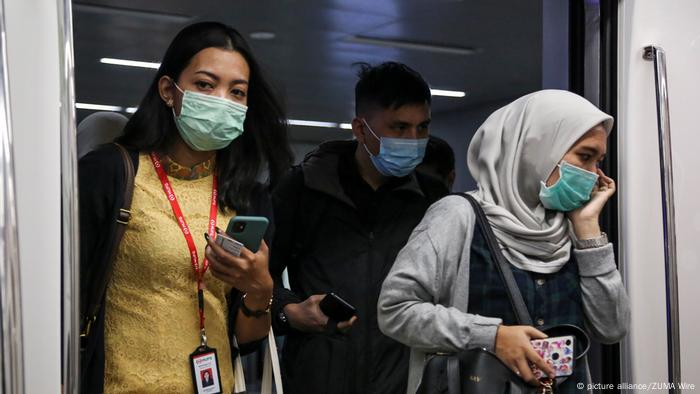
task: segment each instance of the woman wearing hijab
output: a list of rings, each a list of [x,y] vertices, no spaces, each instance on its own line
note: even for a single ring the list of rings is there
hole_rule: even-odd
[[[596,166],[604,157],[613,119],[581,97],[566,91],[546,90],[527,95],[494,112],[477,131],[468,149],[468,167],[478,186],[476,191],[469,192],[483,210],[514,276],[535,326],[518,326],[504,286],[494,265],[472,207],[462,196],[448,196],[433,205],[412,234],[383,285],[378,306],[379,326],[384,333],[412,348],[408,385],[410,393],[414,393],[419,383],[427,353],[460,351],[480,347],[491,351],[526,381],[537,384],[529,365],[534,364],[551,376],[553,371],[532,348],[529,340],[547,337],[541,330],[552,325],[571,324],[584,328],[589,335],[603,343],[616,343],[626,334],[629,324],[629,301],[615,263],[612,246],[600,229],[598,219],[605,204],[615,191],[615,183]],[[576,363],[574,373],[556,392],[575,391],[576,383],[588,381],[587,363]]]

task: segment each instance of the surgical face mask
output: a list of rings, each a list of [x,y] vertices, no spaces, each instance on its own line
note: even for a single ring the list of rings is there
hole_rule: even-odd
[[[248,107],[229,100],[190,91],[183,91],[175,84],[176,88],[183,93],[182,106],[178,117],[173,110],[173,114],[177,128],[181,136],[190,148],[197,151],[210,151],[223,149],[244,132],[243,127]]]
[[[387,176],[402,177],[411,173],[423,160],[426,148],[429,138],[411,139],[379,137],[375,134],[364,118],[363,122],[372,135],[380,142],[380,152],[376,156],[371,153],[365,144],[364,146],[369,155],[374,166],[382,175]]]
[[[559,165],[560,178],[556,183],[549,187],[542,181],[539,196],[540,200],[545,208],[565,212],[571,211],[581,207],[590,199],[592,191],[598,180],[598,174],[583,169],[562,161]]]

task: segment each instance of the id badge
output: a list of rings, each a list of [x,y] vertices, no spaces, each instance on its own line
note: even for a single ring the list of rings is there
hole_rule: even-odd
[[[199,346],[190,356],[190,364],[191,368],[195,394],[221,394],[222,392],[219,368],[218,365],[218,357],[215,349],[204,346]]]

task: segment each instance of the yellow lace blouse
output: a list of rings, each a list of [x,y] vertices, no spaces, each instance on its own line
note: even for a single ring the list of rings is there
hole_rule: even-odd
[[[108,287],[105,309],[105,393],[190,393],[194,392],[189,364],[189,356],[199,344],[199,326],[196,290],[196,281],[185,238],[176,221],[149,156],[140,154],[132,205],[132,217],[119,248],[111,281]],[[232,393],[234,383],[227,323],[228,308],[226,297],[231,288],[214,277],[208,270],[205,276],[205,303],[206,327],[209,346],[217,349],[223,392]],[[170,177],[171,183],[186,220],[193,234],[199,255],[203,258],[205,247],[204,233],[207,229],[213,177],[208,175],[187,180]],[[233,214],[226,215],[218,214],[217,225],[224,228]]]

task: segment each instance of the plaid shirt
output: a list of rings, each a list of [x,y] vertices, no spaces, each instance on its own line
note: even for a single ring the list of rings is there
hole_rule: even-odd
[[[572,253],[572,259],[557,272],[552,274],[542,274],[526,271],[510,265],[534,325],[538,329],[561,324],[572,324],[584,328],[583,313],[578,268]],[[505,287],[488,248],[483,232],[477,221],[471,246],[468,313],[501,318],[504,325],[514,325],[518,324]],[[576,389],[576,383],[588,381],[585,364],[575,365],[574,374],[555,390],[556,393],[569,393],[582,392]]]

